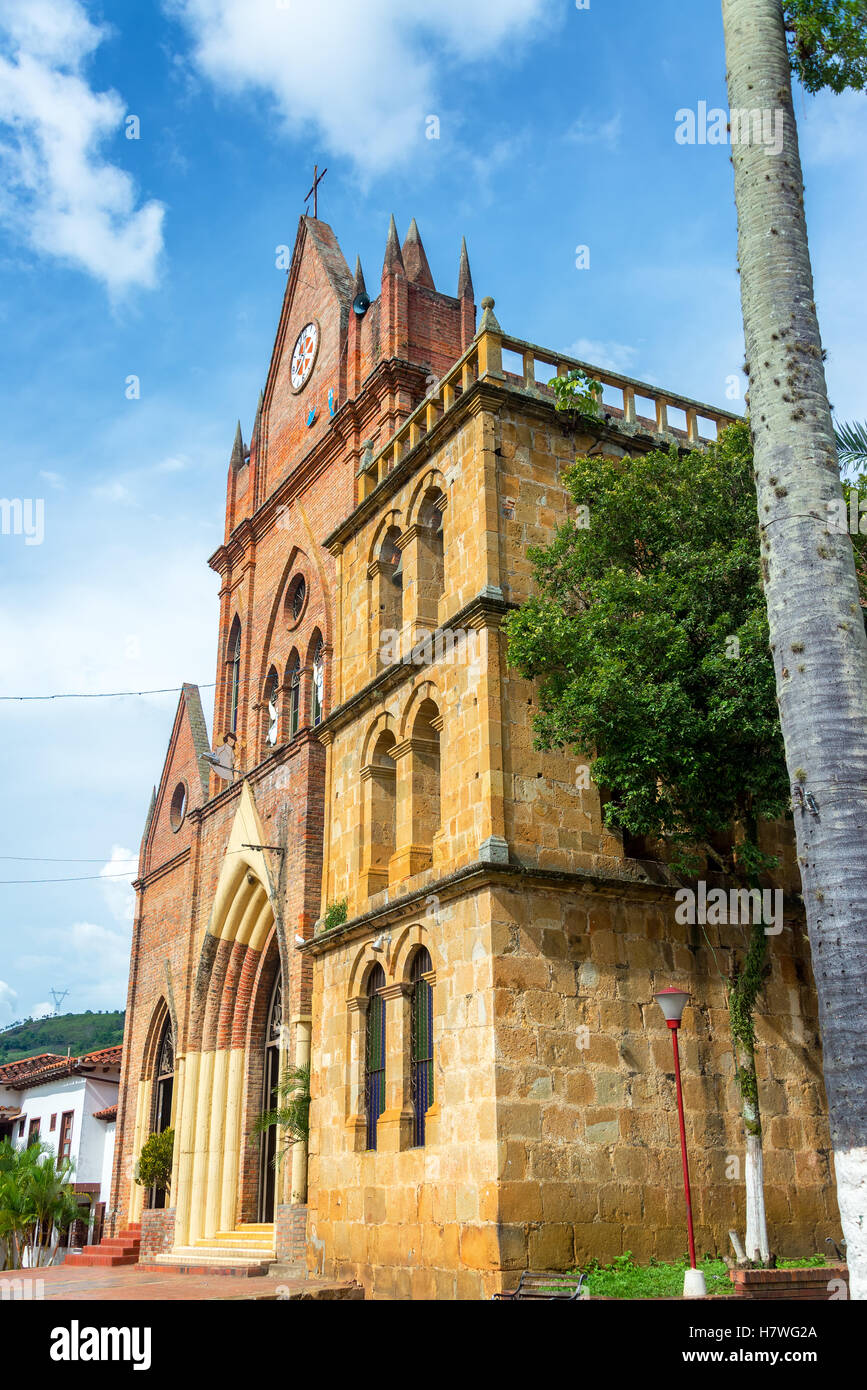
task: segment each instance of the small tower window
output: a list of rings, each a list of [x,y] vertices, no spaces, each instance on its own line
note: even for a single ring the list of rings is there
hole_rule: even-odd
[[[324,644],[320,636],[315,648],[313,660],[312,683],[312,723],[314,727],[320,723],[323,717],[324,697]]]
[[[273,747],[277,744],[279,736],[279,678],[275,668],[271,667],[265,684],[265,700],[267,708],[266,731],[265,742],[268,747]]]
[[[289,739],[293,737],[298,733],[300,718],[300,661],[296,653],[290,660],[288,673],[289,701],[288,713],[289,717]]]
[[[229,728],[233,733],[237,732],[237,725],[240,683],[241,641],[241,626],[239,620],[236,616],[230,635],[228,648],[229,682],[230,701],[229,714]]]

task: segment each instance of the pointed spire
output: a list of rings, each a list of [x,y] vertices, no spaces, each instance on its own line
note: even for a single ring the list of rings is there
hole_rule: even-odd
[[[389,226],[383,270],[383,277],[390,274],[396,274],[405,275],[405,269],[401,253],[394,216],[392,214]]]
[[[353,285],[352,294],[353,299],[362,293],[367,294],[360,256],[357,256]]]
[[[244,446],[240,422],[238,420],[236,431],[230,462],[232,467],[237,469],[244,465]]]
[[[408,279],[431,289],[435,289],[434,282],[420,236],[415,217],[413,218],[402,249],[402,257]]]
[[[257,441],[259,432],[264,399],[264,393],[260,389],[255,417],[252,438],[253,441]]]
[[[473,300],[474,292],[469,263],[465,237],[462,237],[458,284],[458,298],[467,298]]]

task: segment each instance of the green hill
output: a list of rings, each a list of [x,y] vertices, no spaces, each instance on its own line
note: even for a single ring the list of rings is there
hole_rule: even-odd
[[[124,1011],[102,1012],[71,1013],[35,1020],[29,1019],[15,1024],[0,1032],[0,1065],[42,1053],[70,1054],[76,1056],[121,1043],[123,1039]]]

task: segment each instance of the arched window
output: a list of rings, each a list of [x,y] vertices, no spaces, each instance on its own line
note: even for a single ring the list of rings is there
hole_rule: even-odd
[[[287,680],[289,690],[288,703],[288,731],[290,740],[298,732],[300,719],[300,677],[301,673],[300,660],[297,653],[293,653],[289,662]]]
[[[369,800],[367,861],[368,875],[368,892],[375,892],[388,885],[388,864],[396,849],[396,771],[394,759],[395,736],[390,730],[383,730],[378,737],[370,760],[369,777],[370,787]]]
[[[152,1133],[162,1133],[171,1126],[174,1073],[174,1041],[171,1017],[167,1015],[162,1032],[155,1065],[152,1119]],[[160,1209],[166,1204],[166,1189],[153,1187],[150,1191],[150,1207]]]
[[[412,749],[412,832],[413,844],[420,847],[430,847],[440,826],[441,814],[441,802],[440,729],[442,724],[437,705],[428,697],[420,705],[413,724],[411,741]]]
[[[272,747],[277,744],[279,737],[279,677],[276,669],[272,666],[269,671],[266,681],[264,695],[267,708],[266,732],[265,741],[267,746]]]
[[[431,958],[426,948],[422,947],[416,952],[411,969],[411,1088],[414,1123],[414,1144],[422,1147],[425,1143],[425,1115],[434,1099],[433,1054],[433,991],[429,980],[423,977],[432,971]]]
[[[436,624],[438,620],[439,601],[445,591],[443,513],[445,498],[437,488],[431,488],[425,495],[418,513],[418,535],[419,539],[418,560],[418,613],[420,618]]]
[[[320,636],[314,650],[312,676],[312,723],[314,727],[320,723],[323,717],[324,697],[324,644]]]
[[[376,964],[371,972],[368,984],[368,1000],[366,1051],[366,1095],[367,1149],[377,1149],[377,1122],[385,1107],[385,1080],[386,1034],[385,1001],[380,991],[387,983],[382,965]]]
[[[241,627],[239,619],[235,617],[229,637],[227,662],[229,669],[229,729],[233,732],[237,732],[237,724],[240,684],[241,640]]]
[[[379,552],[378,582],[378,600],[380,635],[385,631],[400,630],[402,622],[403,582],[403,557],[398,545],[401,533],[397,526],[392,526],[387,530]]]

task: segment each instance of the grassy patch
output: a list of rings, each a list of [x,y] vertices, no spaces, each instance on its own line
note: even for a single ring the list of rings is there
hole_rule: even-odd
[[[586,1268],[586,1286],[590,1295],[629,1299],[676,1297],[683,1294],[684,1271],[689,1267],[686,1255],[671,1263],[651,1260],[648,1265],[640,1266],[635,1263],[631,1252],[626,1252],[604,1267],[594,1260]],[[727,1267],[721,1258],[706,1255],[698,1264],[704,1274],[708,1294],[731,1294],[732,1288]],[[822,1267],[827,1263],[823,1254],[795,1260],[778,1260],[778,1268]]]

